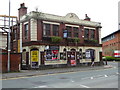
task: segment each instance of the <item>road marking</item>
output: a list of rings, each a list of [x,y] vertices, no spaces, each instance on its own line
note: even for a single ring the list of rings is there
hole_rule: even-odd
[[[71,82],[76,82],[72,80],[71,80]]]
[[[116,74],[119,74],[117,71]]]
[[[38,86],[33,88],[44,88],[48,86],[44,85],[42,86]]]
[[[79,85],[85,88],[91,88],[85,85],[81,85],[83,84]]]
[[[93,77],[90,78],[93,79]]]
[[[36,77],[43,76],[54,75],[63,74],[76,73],[76,71],[73,71],[71,72],[66,72],[56,73],[50,74],[40,75],[30,76],[26,76],[22,77],[21,75],[21,77],[17,77],[13,78],[12,76],[12,78],[0,79],[1,80],[9,80],[16,79],[27,78]],[[95,70],[93,71],[98,71],[102,70],[113,69],[111,68],[104,68],[106,69],[101,69]],[[77,71],[78,72],[86,72],[86,69],[85,71],[81,70],[82,71]]]
[[[109,76],[105,75],[103,76],[107,77]]]

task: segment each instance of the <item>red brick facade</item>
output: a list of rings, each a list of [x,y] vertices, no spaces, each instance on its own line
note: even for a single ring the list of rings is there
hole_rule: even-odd
[[[18,47],[16,50],[14,47],[12,51],[21,52],[22,54],[22,62],[23,68],[26,67],[26,69],[29,68],[34,68],[34,66],[35,64],[37,68],[46,65],[57,65],[59,64],[66,65],[70,64],[70,60],[71,60],[73,56],[75,60],[76,63],[77,61],[77,65],[80,65],[80,63],[91,62],[90,56],[91,58],[92,56],[92,54],[95,58],[95,62],[98,63],[100,62],[101,58],[101,54],[100,54],[102,50],[101,49],[101,39],[100,35],[101,29],[102,28],[100,23],[91,21],[89,17],[86,15],[85,19],[82,20],[78,18],[76,14],[72,13],[69,13],[65,16],[60,16],[44,13],[33,11],[22,17],[22,15],[26,13],[27,12],[22,12],[21,8],[22,9],[26,10],[26,8],[22,8],[23,6],[25,7],[23,3],[21,7],[19,10],[19,16],[21,16],[20,22],[17,30],[19,30],[19,35],[16,41],[18,41]],[[58,37],[62,39],[61,41],[56,43],[54,42],[52,42],[52,37],[55,36],[58,38]],[[33,61],[35,60],[31,58],[33,58],[35,54],[32,54],[35,52],[36,54],[36,61]],[[64,35],[65,29],[67,32],[67,36],[65,39]],[[79,42],[75,42],[74,40],[76,38],[80,40]],[[87,51],[89,55],[89,58],[86,58],[86,53]],[[58,52],[55,54],[52,52],[56,50]],[[15,42],[13,42],[13,47],[15,44]],[[74,55],[72,55],[73,53],[74,51]],[[45,48],[50,47],[47,49]],[[55,28],[56,26],[57,28],[57,29]],[[27,39],[26,37],[27,35]]]
[[[102,46],[103,52],[103,56],[114,56],[114,51],[116,50],[120,50],[120,30],[119,30],[103,38],[102,39],[102,43],[103,41]],[[114,37],[112,38],[110,40],[110,37]]]

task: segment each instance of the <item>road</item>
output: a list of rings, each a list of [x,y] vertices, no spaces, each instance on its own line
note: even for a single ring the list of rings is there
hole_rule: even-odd
[[[93,70],[84,71],[74,72],[69,72],[56,74],[44,75],[28,77],[19,78],[15,78],[6,80],[3,80],[2,85],[3,88],[29,88],[27,89],[32,88],[118,88],[118,74],[119,76],[118,69],[118,63],[116,62],[109,62],[111,63],[107,63],[114,66],[115,67],[107,69]],[[94,68],[93,66],[92,68]]]

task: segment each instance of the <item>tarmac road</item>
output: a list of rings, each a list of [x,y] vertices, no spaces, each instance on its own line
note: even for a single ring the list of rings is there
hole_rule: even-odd
[[[118,76],[119,74],[117,65],[119,64],[116,62],[109,62],[111,63],[109,64],[114,66],[111,68],[106,69],[86,70],[73,72],[59,73],[48,74],[44,75],[40,75],[29,77],[16,78],[8,79],[3,79],[2,82],[2,87],[5,88],[26,88],[25,90],[33,88],[118,88]]]

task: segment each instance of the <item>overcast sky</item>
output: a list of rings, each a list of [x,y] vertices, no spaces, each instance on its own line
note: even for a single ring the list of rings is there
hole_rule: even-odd
[[[118,30],[118,4],[119,0],[11,0],[11,15],[14,16],[18,16],[18,9],[20,6],[20,4],[24,2],[26,7],[28,7],[28,12],[35,10],[37,7],[38,9],[38,10],[44,13],[48,13],[57,15],[64,16],[68,13],[75,13],[80,19],[84,19],[85,18],[85,14],[89,14],[88,15],[91,19],[91,21],[100,22],[101,22],[102,27],[101,31],[102,30],[101,36],[103,37],[113,32]],[[9,11],[8,13],[9,7],[9,0],[2,0],[2,2],[0,4],[0,15],[9,15]]]

